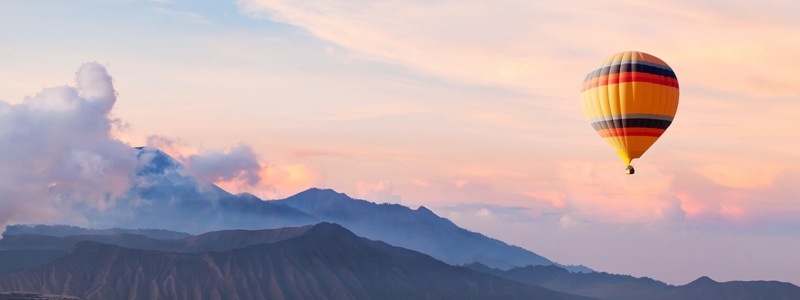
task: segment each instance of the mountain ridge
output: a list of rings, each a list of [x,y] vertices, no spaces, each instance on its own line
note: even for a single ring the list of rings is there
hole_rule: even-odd
[[[83,240],[142,250],[156,250],[169,252],[192,253],[200,253],[210,251],[223,251],[263,243],[270,243],[297,236],[306,232],[312,226],[301,226],[276,229],[254,230],[230,230],[211,232],[195,236],[169,240],[155,239],[146,236],[131,234],[101,235],[83,235],[60,237],[24,234],[20,235],[8,235],[0,241],[0,275],[14,273],[47,263],[65,254]]]
[[[143,235],[156,239],[174,239],[187,237],[192,235],[187,233],[161,229],[141,229],[143,228],[135,229],[111,228],[107,229],[92,229],[69,225],[62,225],[58,224],[54,225],[34,224],[18,224],[16,225],[8,225],[3,235],[20,235],[24,234],[41,235],[62,237],[66,236],[85,235],[111,235],[123,233]]]
[[[131,249],[88,241],[79,242],[67,255],[47,264],[15,274],[0,276],[0,292],[10,290],[79,296],[88,300],[103,299],[234,299],[499,299],[591,299],[552,291],[446,264],[424,254],[359,237],[340,225],[320,222],[301,235],[272,243],[258,244],[220,252],[208,252],[195,254]]]
[[[705,275],[685,285],[679,286],[674,286],[646,277],[637,278],[629,275],[619,275],[602,272],[582,273],[573,273],[556,266],[533,266],[519,267],[506,271],[490,268],[477,262],[464,266],[470,269],[521,282],[567,293],[594,297],[605,300],[642,300],[646,299],[663,300],[716,300],[739,299],[774,299],[781,300],[800,299],[800,287],[790,283],[773,281],[733,281],[721,283],[714,281]]]
[[[325,221],[341,224],[359,235],[372,239],[379,239],[391,244],[426,253],[450,264],[463,264],[473,262],[479,262],[503,268],[524,265],[551,265],[556,263],[530,251],[459,227],[450,220],[440,217],[422,205],[416,210],[397,204],[379,204],[363,200],[356,199],[330,189],[311,188],[287,198],[273,201],[291,207]],[[585,272],[592,270],[582,266],[570,267],[572,271]]]
[[[441,218],[426,207],[414,209],[394,204],[379,204],[353,198],[335,191],[312,188],[284,199],[264,201],[250,194],[232,195],[210,182],[194,177],[181,163],[162,151],[149,147],[139,147],[137,174],[132,180],[130,189],[115,201],[115,205],[102,211],[88,209],[82,213],[92,227],[98,228],[111,227],[136,228],[141,227],[152,227],[196,234],[204,232],[233,229],[260,229],[304,226],[324,222],[334,222],[342,225],[362,236],[419,251],[451,264],[462,264],[476,261],[503,269],[532,264],[550,265],[555,263],[533,252],[459,227],[445,218]],[[571,271],[592,271],[585,267],[571,267]]]

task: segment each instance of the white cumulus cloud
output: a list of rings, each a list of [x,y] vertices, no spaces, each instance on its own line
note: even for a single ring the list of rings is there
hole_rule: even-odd
[[[103,66],[96,63],[85,63],[76,74],[76,85],[47,88],[17,104],[0,101],[0,185],[0,229],[10,222],[53,222],[65,217],[64,211],[77,204],[93,206],[101,210],[113,204],[113,199],[127,189],[136,164],[136,150],[113,136],[112,131],[120,123],[109,115],[117,99],[112,79]]]

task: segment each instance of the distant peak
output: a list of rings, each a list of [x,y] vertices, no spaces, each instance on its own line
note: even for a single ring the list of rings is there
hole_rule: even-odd
[[[335,223],[326,222],[322,222],[312,226],[312,228],[314,228],[318,230],[339,230],[348,231],[348,230],[340,225]]]
[[[432,211],[424,206],[420,206],[416,211],[424,215],[432,216],[438,218],[440,217],[437,215]]]
[[[360,238],[350,231],[339,224],[326,222],[322,222],[315,225],[311,228],[304,234],[307,238],[311,238],[320,240],[325,241],[331,241],[336,240],[340,241],[347,240],[360,240]]]
[[[313,187],[297,194],[325,194],[342,195],[346,195],[343,193],[339,193],[332,189],[322,189],[314,187]]]
[[[258,197],[250,193],[246,192],[244,192],[234,195],[238,198],[254,199],[263,200]]]
[[[163,174],[168,170],[176,170],[184,168],[183,164],[168,154],[154,147],[136,147],[139,151],[137,158],[142,165],[141,165],[137,175],[159,175]]]
[[[480,268],[491,269],[491,268],[479,262],[476,261],[474,262],[463,265],[466,267],[470,267],[471,268],[475,267],[476,268]]]
[[[288,199],[293,198],[328,199],[326,200],[337,199],[353,199],[344,193],[340,193],[332,189],[308,188],[310,189],[305,190],[287,198]]]
[[[717,283],[717,282],[707,276],[703,276],[699,278],[688,284],[691,285],[704,284]]]

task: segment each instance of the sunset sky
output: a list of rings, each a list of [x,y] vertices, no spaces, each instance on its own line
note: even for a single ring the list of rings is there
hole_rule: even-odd
[[[40,93],[45,88],[75,84],[76,71],[86,62],[98,62],[110,73],[118,97],[110,113],[120,120],[111,137],[133,146],[154,145],[190,165],[200,157],[220,157],[241,168],[225,174],[204,171],[199,162],[193,168],[231,193],[249,192],[265,199],[284,198],[311,187],[331,188],[359,199],[429,208],[458,225],[525,248],[563,264],[582,264],[600,271],[650,277],[672,284],[684,284],[704,274],[716,280],[780,280],[800,284],[800,54],[800,3],[796,1],[646,1],[383,0],[365,1],[327,0],[81,0],[76,1],[0,0],[0,101],[0,113]],[[677,74],[681,89],[680,105],[672,126],[642,158],[634,162],[636,175],[624,175],[625,165],[586,121],[580,103],[580,87],[585,74],[609,55],[626,50],[644,51],[665,60]],[[47,222],[80,224],[79,220],[51,214],[47,217],[9,216],[10,223]]]

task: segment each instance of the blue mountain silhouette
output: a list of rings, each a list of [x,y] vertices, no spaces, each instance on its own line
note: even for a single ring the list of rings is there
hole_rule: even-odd
[[[535,253],[459,227],[447,219],[440,217],[425,207],[415,209],[395,204],[378,204],[363,200],[358,200],[332,190],[313,188],[282,200],[266,201],[249,194],[232,195],[210,182],[191,176],[182,164],[165,153],[155,148],[141,147],[139,151],[139,167],[128,192],[117,200],[112,207],[103,211],[87,209],[82,213],[96,228],[159,228],[196,234],[216,230],[239,229],[263,229],[309,225],[321,222],[334,222],[340,224],[360,236],[425,253],[450,264],[463,264],[478,262],[494,268],[507,269],[516,266],[539,265],[551,265],[555,263]],[[568,267],[575,271],[591,271],[584,267]]]

